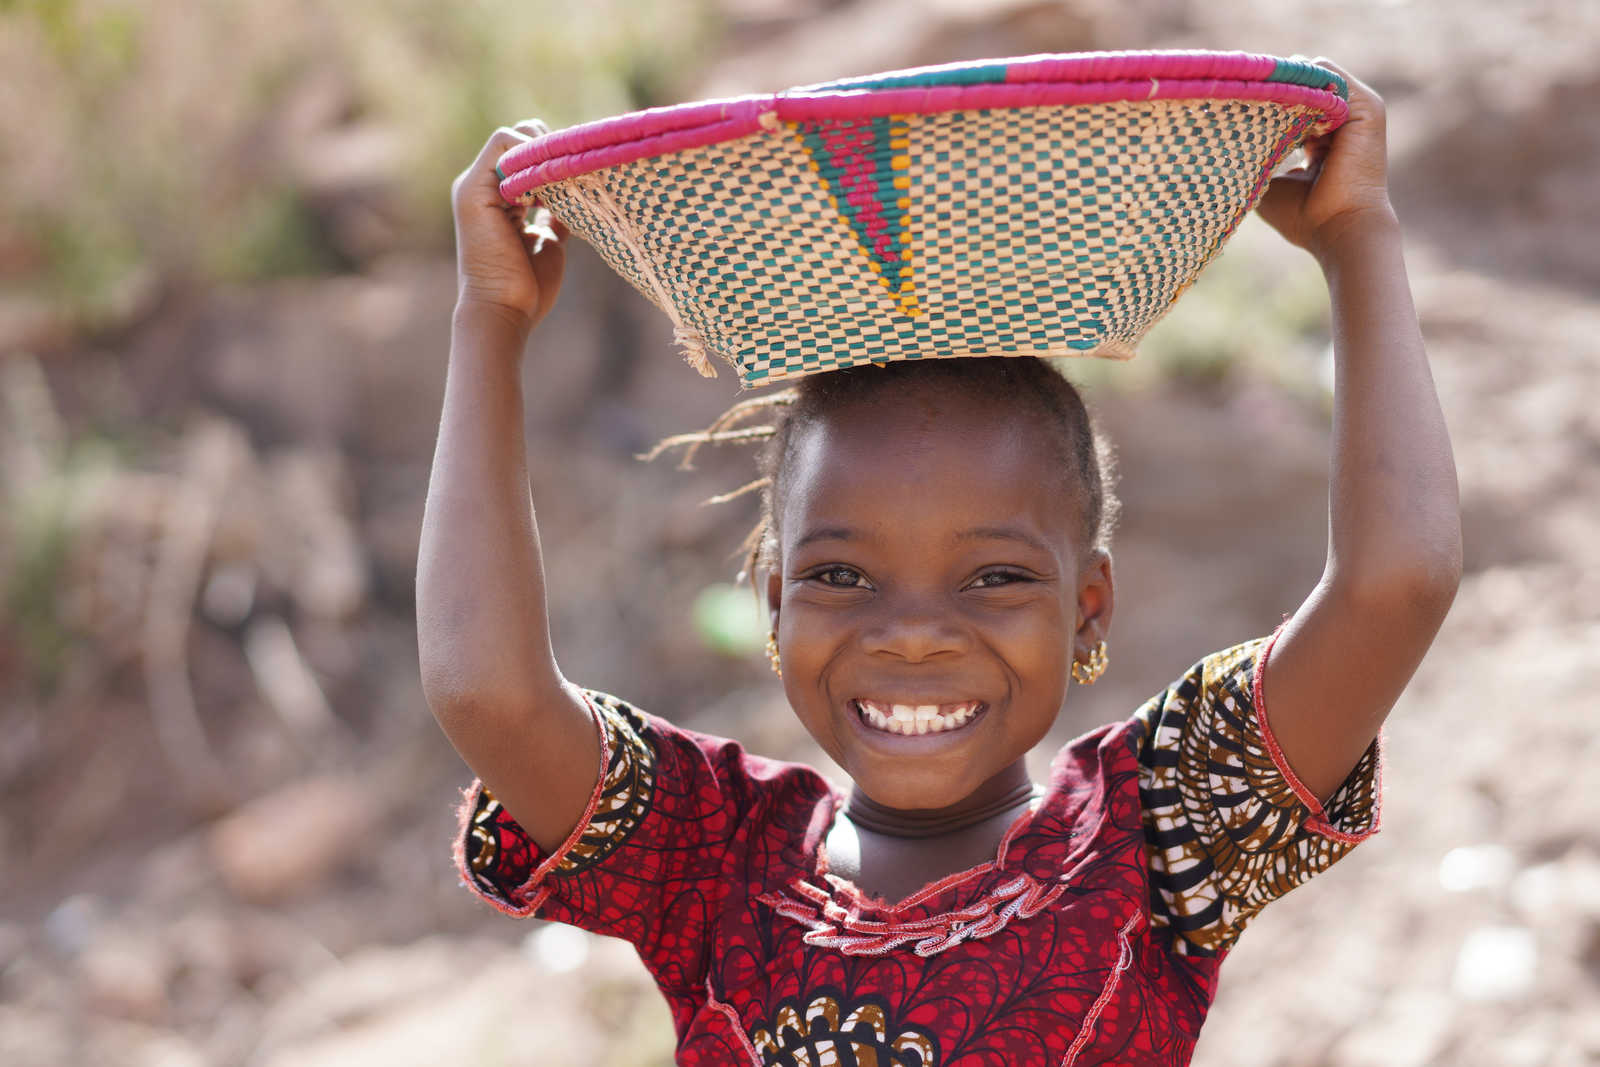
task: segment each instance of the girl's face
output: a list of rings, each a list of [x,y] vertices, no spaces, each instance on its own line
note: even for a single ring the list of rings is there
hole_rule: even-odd
[[[779,564],[768,585],[769,606],[779,642],[787,698],[810,733],[874,803],[899,810],[926,810],[981,803],[998,783],[1026,775],[1024,756],[1048,731],[1065,700],[1074,650],[1086,653],[1104,634],[1113,604],[1109,556],[1083,542],[1079,486],[1060,459],[1059,431],[1044,413],[968,397],[947,386],[919,386],[890,397],[848,403],[796,429],[778,516]]]

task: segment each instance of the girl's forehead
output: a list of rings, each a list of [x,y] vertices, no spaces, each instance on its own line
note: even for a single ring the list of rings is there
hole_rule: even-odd
[[[1037,404],[962,390],[951,385],[925,386],[913,389],[876,392],[860,398],[847,398],[803,419],[794,427],[792,445],[796,457],[826,467],[845,465],[862,468],[859,473],[893,473],[906,465],[965,464],[976,458],[1055,467],[1063,450],[1062,431]]]
[[[1031,514],[1042,527],[1070,529],[1077,513],[1079,491],[1063,458],[1058,428],[1034,405],[923,391],[883,403],[871,399],[841,404],[794,427],[789,460],[783,473],[781,524],[787,535],[795,522],[810,518],[868,517],[884,512],[931,522],[947,514]]]

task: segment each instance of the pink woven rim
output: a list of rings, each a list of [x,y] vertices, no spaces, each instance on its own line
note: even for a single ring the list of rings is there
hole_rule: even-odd
[[[1035,56],[1007,60],[1004,83],[853,89],[849,81],[787,91],[655,108],[583,124],[545,135],[507,151],[499,160],[502,198],[513,203],[542,186],[601,169],[735,139],[776,123],[877,117],[894,114],[928,114],[969,109],[1088,104],[1165,99],[1257,100],[1316,109],[1324,115],[1319,130],[1334,129],[1346,120],[1349,108],[1330,72],[1328,89],[1264,79],[1280,67],[1280,59],[1259,53],[1177,52],[1114,52]],[[900,71],[860,81],[954,71],[973,64],[951,64]]]

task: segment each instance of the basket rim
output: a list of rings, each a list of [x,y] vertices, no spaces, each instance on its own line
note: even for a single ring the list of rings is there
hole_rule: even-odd
[[[615,166],[740,138],[762,130],[776,130],[786,122],[867,118],[903,114],[931,114],[959,110],[1185,99],[1265,101],[1322,112],[1314,132],[1326,132],[1342,124],[1348,116],[1347,87],[1337,73],[1309,62],[1257,53],[1183,50],[1067,53],[983,60],[918,67],[794,88],[778,93],[733,97],[652,108],[581,124],[543,135],[510,149],[497,160],[501,196],[511,204],[534,199],[542,186]]]

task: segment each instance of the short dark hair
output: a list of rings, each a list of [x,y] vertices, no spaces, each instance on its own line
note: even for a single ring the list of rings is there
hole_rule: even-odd
[[[704,431],[667,438],[644,458],[654,458],[670,448],[685,447],[682,466],[690,466],[697,450],[705,444],[759,443],[758,479],[712,500],[725,501],[760,490],[762,515],[746,541],[745,575],[753,580],[758,569],[775,565],[776,517],[780,512],[785,479],[794,451],[795,430],[835,409],[924,385],[958,388],[963,395],[1033,409],[1058,431],[1055,441],[1062,462],[1083,489],[1082,535],[1089,545],[1108,547],[1119,509],[1114,486],[1114,458],[1108,443],[1098,432],[1078,390],[1051,362],[1031,356],[903,360],[881,365],[868,364],[806,377],[790,388],[735,403]],[[772,421],[766,425],[745,425],[763,414]]]

